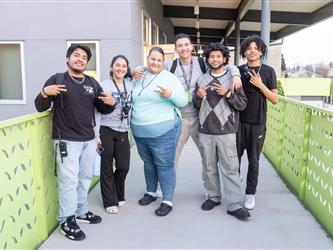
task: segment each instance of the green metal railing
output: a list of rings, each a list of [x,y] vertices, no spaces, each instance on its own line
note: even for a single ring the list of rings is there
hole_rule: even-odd
[[[29,115],[6,121],[0,123],[0,230],[0,249],[36,249],[58,225],[56,218],[58,211],[58,203],[57,178],[54,174],[55,159],[53,142],[51,138],[51,117],[50,112],[44,112],[42,113]],[[96,184],[99,178],[95,177],[93,181],[92,185]]]
[[[326,231],[333,237],[333,112],[308,105],[280,96],[278,105],[268,105],[267,133],[264,148],[264,153],[291,188],[321,224]]]

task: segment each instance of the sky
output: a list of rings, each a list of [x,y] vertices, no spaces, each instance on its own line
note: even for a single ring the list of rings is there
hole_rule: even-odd
[[[308,64],[312,64],[333,62],[333,17],[328,19],[284,38],[282,48],[282,52],[285,58],[286,63],[287,67],[291,67],[296,64],[300,64],[304,65]]]

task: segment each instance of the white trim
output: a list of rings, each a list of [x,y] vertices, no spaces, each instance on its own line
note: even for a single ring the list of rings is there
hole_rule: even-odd
[[[156,31],[156,44],[153,45],[159,45],[159,26],[154,22],[152,22],[152,39],[154,35],[153,32],[153,27],[155,27]]]
[[[150,17],[144,9],[142,9],[141,22],[141,26],[142,44],[141,42],[142,46],[142,64],[145,64],[145,60],[146,60],[144,51],[146,43],[145,44],[145,40],[144,25],[145,25],[144,18],[145,16],[148,20],[148,45],[151,45],[151,19]]]
[[[85,44],[89,43],[93,43],[95,44],[96,62],[96,79],[99,83],[100,81],[100,41],[98,40],[67,40],[67,48],[69,48],[71,44],[76,43]]]
[[[144,11],[146,10],[142,10],[142,35],[143,33],[142,39],[142,43],[144,46],[144,18],[145,16],[148,20],[148,44],[151,45],[152,41],[152,37],[151,39],[152,34],[151,25],[152,21],[150,16]]]
[[[22,99],[0,99],[0,104],[27,104],[26,99],[26,79],[25,70],[24,51],[24,42],[22,41],[0,41],[0,44],[19,44],[20,50],[20,56],[21,74],[21,79]]]
[[[164,44],[168,44],[167,37],[167,36],[163,31],[164,43]]]

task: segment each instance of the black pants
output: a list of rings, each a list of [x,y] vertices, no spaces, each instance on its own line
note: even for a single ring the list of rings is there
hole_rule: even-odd
[[[237,148],[239,161],[241,162],[241,158],[246,148],[248,159],[248,170],[246,182],[246,194],[255,194],[257,186],[258,181],[259,169],[259,163],[260,155],[264,142],[266,130],[266,124],[259,124],[241,123],[239,131],[237,134]]]
[[[128,132],[122,132],[116,131],[104,126],[100,126],[100,136],[104,150],[101,156],[101,180],[100,182],[104,208],[111,206],[117,206],[119,201],[124,201],[125,199],[124,195],[125,191],[125,180],[129,169],[130,159],[130,146],[128,138]],[[115,160],[115,170],[114,172],[113,165],[113,160]]]

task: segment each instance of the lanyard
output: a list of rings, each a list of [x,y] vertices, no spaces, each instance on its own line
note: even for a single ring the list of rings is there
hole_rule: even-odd
[[[180,60],[179,61],[179,62],[183,75],[185,82],[186,86],[187,84],[188,90],[189,92],[190,88],[191,82],[192,79],[193,65],[193,60],[191,60],[191,63],[189,75],[188,80],[183,66]]]
[[[145,75],[143,80],[142,83],[142,88],[138,95],[140,96],[144,89],[146,89],[153,81],[159,74],[160,72],[154,76],[148,83],[145,87],[144,84],[144,83],[146,79],[146,75]]]
[[[125,83],[125,81],[123,78],[124,93],[125,93],[124,97],[120,90],[118,86],[118,85],[112,77],[112,80],[118,92],[118,93],[122,100],[123,101],[125,102],[127,98],[127,91]]]

